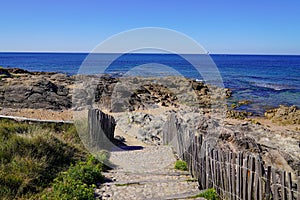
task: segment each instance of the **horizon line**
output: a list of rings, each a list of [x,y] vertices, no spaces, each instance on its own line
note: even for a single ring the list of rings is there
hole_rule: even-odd
[[[65,54],[69,53],[78,54],[90,54],[93,52],[81,51],[0,51],[0,53],[47,53],[52,54],[50,53],[56,54],[54,53],[61,54]],[[281,56],[279,55],[285,56],[283,55],[289,56],[287,55],[294,56],[300,56],[300,52],[299,54],[293,53],[233,53],[227,52],[229,53],[225,53],[211,52],[213,53],[208,52],[208,55],[270,55],[270,56],[272,55],[277,56],[275,55]],[[155,52],[133,52],[131,53],[128,54],[172,54],[174,53]],[[200,54],[195,53],[178,53],[179,56],[181,54],[186,55],[199,55]],[[125,53],[115,52],[109,52],[105,53],[98,53],[101,54],[123,54]],[[206,55],[204,52],[203,54]]]

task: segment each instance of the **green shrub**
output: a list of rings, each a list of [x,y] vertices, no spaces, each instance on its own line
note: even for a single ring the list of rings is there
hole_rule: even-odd
[[[192,197],[192,198],[196,198],[200,197],[204,198],[208,200],[217,200],[218,198],[218,196],[214,188],[209,188],[211,189],[208,189],[197,195]]]
[[[98,161],[92,157],[91,156],[87,162],[80,162],[77,165],[70,167],[67,173],[67,177],[68,175],[71,179],[78,180],[79,180],[89,185],[94,184],[98,182],[102,182],[104,179],[104,178],[101,173],[102,171],[102,163],[98,163]]]
[[[70,167],[68,171],[62,173],[56,178],[52,188],[52,191],[42,196],[43,199],[72,199],[85,200],[94,199],[94,188],[96,188],[95,183],[103,182],[104,178],[101,173],[102,169],[102,164],[94,157],[90,156],[86,162],[80,162],[75,165]]]
[[[56,179],[54,184],[53,185],[53,191],[51,191],[51,193],[43,195],[41,199],[49,200],[53,199],[54,200],[58,199],[63,200],[69,200],[73,199],[80,200],[93,200],[94,198],[94,191],[95,185],[88,185],[79,180],[76,180],[69,177],[66,177],[62,180]]]
[[[178,170],[185,171],[189,170],[188,169],[187,163],[185,161],[179,160],[177,161],[176,162],[174,168]]]

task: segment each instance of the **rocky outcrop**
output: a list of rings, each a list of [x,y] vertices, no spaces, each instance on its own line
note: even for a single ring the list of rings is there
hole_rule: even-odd
[[[271,120],[276,123],[284,125],[292,124],[293,125],[300,125],[300,111],[296,106],[292,106],[290,107],[281,105],[279,108],[269,110],[265,112],[265,116],[266,118]]]
[[[252,113],[250,112],[242,111],[232,110],[228,109],[226,114],[228,118],[239,119],[245,119],[250,116],[252,116]]]
[[[39,80],[31,82],[30,84],[24,84],[6,85],[0,88],[0,100],[1,98],[0,106],[4,107],[19,108],[31,108],[36,109],[40,108],[57,110],[60,109],[66,109],[71,108],[71,99],[69,95],[69,90],[63,86],[54,84],[53,82],[46,80]]]
[[[159,116],[147,113],[139,112],[131,112],[127,114],[123,114],[115,116],[117,125],[124,133],[128,133],[130,134],[141,141],[142,141],[149,144],[161,144],[162,142],[161,137],[162,139],[162,130],[164,122],[166,121],[165,116]]]
[[[14,74],[33,74],[33,73],[23,69],[17,68],[8,68],[6,69],[9,73]]]
[[[10,79],[3,79],[0,84],[0,107],[11,108],[18,108],[47,109],[58,110],[69,109],[72,105],[70,91],[68,87],[68,81],[72,79],[67,76],[62,74],[60,75],[56,74],[55,76],[47,73],[39,75],[34,74],[25,70],[14,68],[10,68],[6,70],[12,75]],[[58,77],[65,77],[59,79]]]
[[[8,70],[1,67],[0,68],[0,79],[3,78],[11,78],[12,76]]]
[[[158,107],[177,108],[181,105],[185,105],[206,108],[210,108],[213,104],[230,96],[230,90],[210,86],[203,83],[182,77],[158,77],[154,78],[130,77],[126,77],[116,78],[110,75],[104,75],[100,76],[92,75],[82,75],[68,76],[63,74],[48,72],[30,72],[22,69],[12,68],[5,69],[1,68],[0,99],[0,106],[11,108],[38,108],[59,110],[60,109],[69,109],[73,106],[74,110],[80,110],[95,106],[108,109],[112,112],[118,112],[153,109]]]
[[[198,82],[181,77],[146,78],[136,77],[132,77],[114,78],[109,76],[95,77],[90,77],[90,80],[85,80],[86,77],[78,76],[76,78],[76,88],[73,97],[76,107],[83,107],[87,105],[91,106],[92,102],[96,102],[101,108],[105,108],[113,112],[119,112],[141,110],[154,109],[160,107],[178,108],[181,105],[185,105],[205,108],[209,108],[213,105],[223,101],[230,96],[230,90],[209,86],[202,82]]]
[[[112,98],[112,104],[111,111],[114,112],[132,111],[137,110],[141,110],[158,108],[158,106],[167,107],[172,107],[176,108],[179,107],[177,100],[177,98],[172,91],[171,91],[166,87],[162,85],[151,83],[147,83],[135,89],[129,89],[124,85],[116,87],[115,94]]]

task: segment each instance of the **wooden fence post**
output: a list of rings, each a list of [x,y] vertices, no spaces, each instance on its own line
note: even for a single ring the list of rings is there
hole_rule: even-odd
[[[206,189],[210,188],[209,187],[209,177],[210,179],[209,174],[210,174],[209,171],[210,167],[209,169],[209,164],[208,149],[208,144],[206,144],[205,153],[205,164],[206,170],[205,168],[206,175],[205,173],[206,177]]]
[[[272,172],[271,166],[268,166],[267,171],[267,175],[266,186],[265,190],[266,188],[265,195],[265,199],[268,200],[270,199],[271,193],[271,170]]]
[[[272,188],[273,200],[278,200],[278,188],[277,183],[278,185],[276,176],[276,172],[273,168],[272,173]]]
[[[244,199],[246,200],[247,196],[247,188],[248,190],[247,185],[248,179],[248,175],[247,171],[248,173],[247,166],[247,158],[248,158],[247,156],[244,160],[243,158],[243,171],[242,169],[243,173],[243,196],[242,194],[243,198]]]
[[[236,182],[237,178],[236,173],[236,155],[234,152],[232,155],[231,163],[232,171],[231,169],[232,173],[232,199],[236,199]]]
[[[282,195],[281,193],[282,199],[286,200],[285,199],[287,198],[286,190],[285,185],[286,187],[286,175],[285,171],[281,171],[281,191]]]
[[[297,200],[300,200],[300,177],[298,177],[297,186],[297,194],[298,192],[297,196]]]
[[[291,200],[293,200],[292,183],[292,179],[291,174],[289,171],[287,174],[287,182],[288,194],[288,198]]]

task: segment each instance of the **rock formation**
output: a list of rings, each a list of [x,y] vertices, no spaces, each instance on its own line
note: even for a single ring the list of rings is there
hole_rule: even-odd
[[[290,124],[295,125],[293,124],[300,125],[300,111],[296,106],[292,106],[290,107],[281,105],[279,108],[269,110],[265,112],[265,116],[266,118],[271,120],[276,123],[285,125]]]

